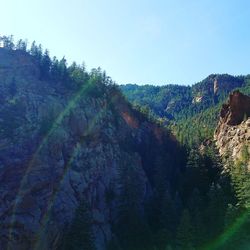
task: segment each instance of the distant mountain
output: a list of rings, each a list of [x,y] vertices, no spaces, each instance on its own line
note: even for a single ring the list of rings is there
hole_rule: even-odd
[[[195,143],[199,143],[208,137],[212,138],[219,116],[219,111],[223,102],[226,100],[230,92],[236,89],[238,89],[246,94],[250,94],[250,76],[232,76],[225,74],[222,75],[212,74],[202,81],[192,86],[183,86],[175,85],[157,86],[147,85],[141,86],[133,84],[121,85],[120,87],[125,96],[135,105],[145,106],[158,118],[162,118],[166,119],[164,124],[168,124],[182,142],[190,146]]]

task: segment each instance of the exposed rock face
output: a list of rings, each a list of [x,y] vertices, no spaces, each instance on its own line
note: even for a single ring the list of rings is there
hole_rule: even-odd
[[[228,75],[219,75],[213,74],[211,75],[210,75],[205,79],[199,83],[195,84],[192,88],[193,95],[192,104],[207,103],[212,99],[214,103],[218,103],[219,96],[223,96],[226,95],[235,88],[240,87],[244,84],[244,80],[239,77],[238,78]]]
[[[233,160],[235,160],[239,158],[244,145],[248,146],[248,150],[250,150],[250,97],[244,95],[237,90],[230,95],[228,103],[223,105],[220,116],[220,120],[215,133],[215,137],[216,143],[219,149],[219,151],[222,156],[229,152],[232,156]]]
[[[218,80],[216,78],[214,81],[214,95],[217,95],[219,88]]]
[[[89,203],[93,217],[97,249],[105,249],[105,244],[110,238],[112,233],[110,224],[114,219],[117,210],[119,187],[119,169],[123,166],[133,165],[144,192],[140,201],[142,206],[152,190],[154,168],[159,152],[171,155],[174,164],[165,163],[171,173],[177,173],[179,164],[178,160],[179,148],[176,141],[161,128],[136,113],[127,103],[118,92],[111,91],[101,97],[92,97],[85,95],[84,88],[77,93],[68,91],[58,83],[39,81],[39,69],[31,56],[22,52],[0,49],[0,201],[0,249],[18,250],[41,249],[56,249],[61,238],[64,227],[70,223],[73,217],[75,209],[83,198]],[[107,202],[106,196],[110,190],[114,193],[112,201]]]
[[[244,95],[238,91],[236,91],[230,95],[228,103],[223,105],[220,115],[223,123],[233,126],[238,125],[244,120],[244,118],[250,117],[250,97]]]
[[[201,103],[203,99],[203,96],[197,96],[193,98],[192,103],[195,103],[193,104],[197,103]]]

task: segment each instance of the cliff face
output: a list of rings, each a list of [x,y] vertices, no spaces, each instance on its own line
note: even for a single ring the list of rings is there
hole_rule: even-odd
[[[193,103],[198,103],[195,99],[200,98],[199,102],[203,101],[204,102],[208,101],[209,98],[213,97],[216,103],[219,96],[228,95],[229,92],[238,87],[241,87],[244,83],[244,79],[240,77],[235,77],[228,75],[220,75],[212,74],[205,79],[201,82],[196,84],[193,86],[193,90],[194,96]]]
[[[223,105],[220,115],[220,120],[215,132],[215,137],[216,143],[220,153],[222,156],[228,153],[232,156],[233,160],[237,160],[241,155],[242,150],[244,146],[247,146],[250,153],[250,97],[243,94],[237,91],[235,91],[230,95],[228,103]],[[250,161],[249,166],[250,168]]]
[[[117,212],[119,191],[119,170],[123,167],[133,166],[142,190],[142,194],[139,202],[142,206],[152,191],[154,185],[152,177],[156,171],[159,154],[170,155],[172,160],[165,164],[169,171],[169,184],[173,180],[173,176],[177,173],[180,164],[178,160],[179,148],[176,141],[165,131],[132,109],[117,90],[107,90],[101,97],[95,97],[88,95],[84,86],[78,92],[67,91],[60,82],[41,81],[39,69],[31,56],[23,52],[0,49],[0,201],[0,249],[56,249],[66,225],[70,224],[74,215],[74,211],[83,199],[88,203],[93,217],[93,228],[96,240],[97,249],[105,249],[105,243],[112,237],[111,226]],[[113,198],[107,201],[107,194],[111,192]]]

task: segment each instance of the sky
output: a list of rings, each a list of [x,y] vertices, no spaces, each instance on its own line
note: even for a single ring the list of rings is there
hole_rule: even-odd
[[[228,73],[233,75],[250,74],[249,62],[250,58],[250,0],[244,0],[70,0],[0,0],[1,5],[0,12],[0,35],[14,35],[15,39],[26,38],[31,42],[35,40],[49,50],[51,55],[59,58],[66,57],[70,64],[73,60],[80,64],[84,61],[88,69],[101,66],[118,84],[134,83],[141,84],[180,84],[189,85],[200,81],[212,73]]]

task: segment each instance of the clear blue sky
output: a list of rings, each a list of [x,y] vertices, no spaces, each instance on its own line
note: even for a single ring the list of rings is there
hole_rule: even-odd
[[[0,34],[12,34],[17,38],[26,38],[30,41],[36,40],[49,50],[53,56],[55,55],[60,58],[65,55],[68,61],[85,62],[88,69],[100,66],[118,83],[159,84],[175,83],[180,84],[192,84],[201,80],[211,73],[228,73],[236,75],[250,73],[250,0],[244,0],[98,0],[6,0],[1,2],[0,15]]]

